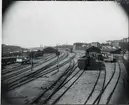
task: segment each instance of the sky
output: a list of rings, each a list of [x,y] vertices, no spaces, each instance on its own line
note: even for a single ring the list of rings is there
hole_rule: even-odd
[[[64,44],[72,44],[76,42],[82,42],[86,43],[95,42],[100,42],[100,43],[104,42],[108,40],[118,40],[123,38],[128,37],[128,21],[129,19],[122,8],[123,7],[120,7],[118,3],[114,2],[97,2],[99,1],[94,2],[72,1],[74,2],[62,1],[19,1],[10,6],[10,7],[6,13],[5,16],[2,28],[2,43],[4,44],[15,45],[28,48],[29,47],[40,47],[41,43],[44,46],[52,46]]]

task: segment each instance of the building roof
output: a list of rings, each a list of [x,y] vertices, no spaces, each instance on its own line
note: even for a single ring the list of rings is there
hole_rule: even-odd
[[[95,43],[100,44],[99,42],[98,42],[93,42],[90,44],[97,44]]]
[[[108,52],[113,51],[116,49],[110,46],[103,46],[101,50],[104,52]]]
[[[44,49],[43,52],[44,53],[54,53],[58,52],[58,50],[52,47],[48,47]]]
[[[77,42],[72,45],[82,45],[84,43],[78,42]]]
[[[97,47],[93,46],[91,46],[87,48],[86,51],[92,52],[96,52],[100,53],[101,50]]]
[[[2,59],[7,59],[16,58],[16,56],[11,56],[13,57],[2,57]]]
[[[122,51],[119,47],[119,49],[114,50],[109,53],[120,53]]]

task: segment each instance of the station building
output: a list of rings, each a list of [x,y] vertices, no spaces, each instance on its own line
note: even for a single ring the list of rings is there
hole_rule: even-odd
[[[73,50],[81,50],[82,48],[83,43],[74,43],[73,46]]]
[[[97,55],[101,53],[101,52],[100,48],[93,46],[92,46],[88,48],[87,47],[86,52],[89,52],[89,55],[91,55],[95,57],[97,57]]]
[[[101,52],[100,48],[93,46],[90,47],[85,50],[88,51],[91,53],[100,53]]]

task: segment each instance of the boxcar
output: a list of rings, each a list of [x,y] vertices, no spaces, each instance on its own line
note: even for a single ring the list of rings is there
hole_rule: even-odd
[[[78,66],[80,70],[82,70],[86,69],[88,63],[88,59],[84,57],[85,58],[82,58],[78,59]]]

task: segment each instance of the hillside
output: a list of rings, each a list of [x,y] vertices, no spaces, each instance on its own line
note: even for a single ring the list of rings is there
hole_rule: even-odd
[[[26,49],[19,46],[9,45],[2,44],[2,55],[3,55],[14,52],[19,52],[23,50],[27,50]]]

